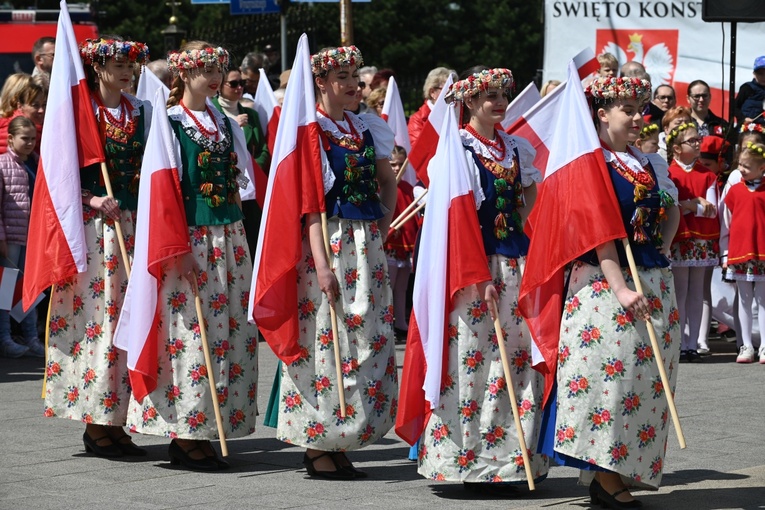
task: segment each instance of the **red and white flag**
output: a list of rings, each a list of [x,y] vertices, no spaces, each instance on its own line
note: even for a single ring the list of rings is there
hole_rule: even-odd
[[[532,365],[545,376],[545,402],[550,394],[556,368],[564,289],[563,270],[568,262],[606,242],[625,237],[620,210],[583,89],[579,86],[569,86],[562,89],[551,118],[551,135],[546,143],[550,151],[545,177],[539,188],[538,196],[529,220],[534,226],[519,295],[519,308],[526,320],[532,336]],[[569,83],[579,85],[577,67],[572,60],[568,72]]]
[[[520,92],[508,106],[506,110],[505,116],[501,123],[502,128],[506,130],[511,126],[536,104],[542,97],[534,82],[530,82],[523,91]]]
[[[165,304],[157,302],[162,279],[163,263],[174,257],[191,252],[190,238],[181,191],[179,170],[175,155],[174,138],[165,107],[167,96],[166,89],[161,88],[156,91],[150,131],[144,154],[139,188],[134,255],[131,274],[114,337],[114,345],[127,352],[127,363],[133,395],[139,402],[156,388],[158,375],[159,307]]]
[[[393,76],[389,80],[381,116],[386,122],[394,134],[395,145],[403,147],[408,155],[411,151],[411,147],[406,117],[397,84]],[[413,166],[407,163],[407,167],[403,174],[402,179],[412,185],[416,184],[417,178]],[[379,155],[388,157],[391,155]]]
[[[450,88],[453,82],[453,76],[450,74],[443,86],[429,114],[427,121],[423,124],[422,131],[412,147],[408,155],[410,164],[415,168],[416,175],[419,180],[423,182],[424,186],[428,188],[429,180],[428,176],[429,168],[429,163],[435,154],[439,140],[439,131],[442,125],[447,111],[454,112],[449,109],[444,99]]]
[[[248,313],[276,355],[285,363],[292,363],[301,356],[298,341],[297,266],[302,256],[302,216],[308,213],[325,211],[321,156],[322,144],[316,114],[313,77],[311,71],[307,36],[303,34],[298,43],[297,52],[286,91],[274,147],[262,221],[255,258]]]
[[[491,279],[479,226],[474,195],[471,187],[466,157],[455,116],[449,111],[442,119],[437,150],[427,169],[435,177],[431,183],[417,264],[413,298],[413,305],[403,371],[395,433],[410,444],[414,444],[422,434],[432,409],[439,405],[442,382],[448,363],[448,317],[453,308],[454,295],[462,288]]]
[[[169,94],[169,90],[165,84],[146,66],[142,66],[142,69],[138,85],[136,91],[136,98],[152,103],[155,99],[157,89],[164,89],[168,95]]]
[[[578,72],[570,79],[558,86],[551,92],[540,100],[529,110],[505,129],[509,133],[524,138],[532,144],[536,151],[534,166],[544,173],[546,168],[550,152],[549,147],[554,127],[553,122],[561,106],[563,91],[568,83],[576,84],[577,88],[581,88],[581,81],[598,69],[599,65],[596,56],[590,48],[586,48],[574,57],[573,62]]]
[[[85,239],[81,199],[80,168],[104,161],[104,153],[79,52],[66,2],[61,0],[56,37],[56,48],[42,133],[41,152],[29,225],[23,296],[24,307],[29,308],[43,291],[54,283],[87,270],[87,248]]]
[[[262,132],[265,136],[269,154],[273,154],[273,150],[281,111],[281,107],[278,103],[264,69],[259,69],[260,77],[256,91],[253,107],[257,114]],[[268,183],[268,176],[265,169],[261,167],[253,158],[254,181],[257,203],[263,210],[265,203],[266,190]]]

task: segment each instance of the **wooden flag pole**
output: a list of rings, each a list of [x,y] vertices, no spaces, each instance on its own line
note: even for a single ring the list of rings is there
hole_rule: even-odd
[[[676,431],[681,450],[686,448],[686,443],[679,419],[668,377],[665,368],[655,330],[650,318],[646,324],[652,347],[654,354],[654,358],[658,366],[662,384],[672,419],[674,427]],[[632,273],[636,291],[644,295],[639,275],[630,244],[627,238],[622,239],[631,273]]]
[[[332,331],[338,393],[340,408],[340,414],[342,418],[346,418],[346,404],[344,392],[344,386],[341,361],[339,343],[337,315],[336,316],[335,302],[330,301],[330,314]],[[327,261],[331,268],[332,255],[329,238],[327,216],[326,212],[321,212],[321,218],[322,234],[323,234],[325,249],[327,256]]]
[[[195,305],[202,343],[202,348],[204,355],[213,406],[221,448],[221,455],[224,457],[228,456],[228,452],[225,434],[215,381],[207,336],[206,327],[202,307],[202,303],[197,283],[198,274],[194,271],[192,288],[195,298]]]
[[[123,263],[129,280],[131,273],[131,267],[120,222],[119,220],[114,220],[115,227],[122,256]],[[108,197],[114,199],[113,191],[105,162],[101,162],[101,171]]]
[[[418,207],[418,203],[428,194],[429,190],[430,189],[426,189],[422,195],[411,203],[402,211],[400,215],[391,222],[390,228],[396,228],[400,221],[404,219],[407,214],[411,212],[414,208]]]
[[[407,156],[405,159],[396,175],[396,183],[398,184],[401,180],[406,170],[409,161]]]
[[[419,205],[404,218],[394,226],[390,228],[397,230],[407,222],[412,219],[415,215],[425,207],[426,203],[423,203]]]
[[[533,476],[531,469],[531,463],[520,418],[519,410],[513,382],[512,381],[508,357],[506,352],[504,335],[502,330],[496,301],[492,299],[489,304],[491,308],[494,319],[494,325],[497,337],[501,360],[512,411],[521,451],[528,485],[530,491],[535,491],[535,486]]]

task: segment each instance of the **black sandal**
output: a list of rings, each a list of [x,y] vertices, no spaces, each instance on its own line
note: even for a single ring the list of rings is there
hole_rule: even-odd
[[[189,454],[198,450],[204,455],[204,451],[199,443],[187,451],[182,448],[174,439],[170,444],[169,449],[169,454],[171,465],[182,465],[188,469],[196,471],[216,471],[219,469],[217,463],[205,455],[200,459],[193,459]]]
[[[590,486],[589,491],[592,505],[600,504],[601,507],[605,508],[609,508],[613,510],[622,510],[642,507],[642,502],[636,499],[628,502],[619,501],[615,498],[619,495],[629,491],[630,489],[626,487],[617,491],[612,494],[608,493],[597,480],[593,480]]]
[[[119,431],[123,434],[118,437],[109,436],[113,443],[117,445],[124,455],[129,456],[146,456],[148,452],[144,449],[139,447],[133,443],[130,435],[126,433],[120,427]],[[129,442],[122,442],[126,437]]]
[[[121,449],[111,438],[108,434],[95,439],[90,437],[86,431],[83,436],[83,441],[86,453],[92,453],[99,457],[112,458],[120,457],[124,454]],[[109,439],[110,444],[103,446],[97,443],[105,439]]]
[[[350,461],[347,457],[344,452],[333,452],[331,455],[336,465],[340,466],[340,468],[352,474],[354,478],[367,478],[368,474],[365,472],[356,468]]]
[[[306,452],[303,459],[303,463],[309,476],[318,478],[322,478],[332,480],[352,480],[356,478],[352,473],[340,466],[333,456],[333,452],[324,452],[317,456],[312,458]],[[329,457],[336,469],[333,471],[320,471],[315,468],[314,463],[319,459],[324,457]]]

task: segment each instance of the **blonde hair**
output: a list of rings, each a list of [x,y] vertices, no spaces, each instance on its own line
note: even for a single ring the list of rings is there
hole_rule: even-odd
[[[24,73],[17,73],[8,77],[0,93],[0,116],[6,118],[11,116],[20,104],[31,104],[34,99],[40,95],[44,96],[45,92],[44,88],[33,79],[31,75]]]
[[[618,61],[616,57],[612,54],[607,52],[597,56],[597,59],[601,67],[605,65],[610,65],[615,71],[618,67]]]
[[[442,67],[438,67],[431,70],[426,77],[423,88],[423,98],[427,100],[430,99],[430,92],[432,89],[442,87],[451,74],[456,82],[457,77],[457,73],[453,70]]]
[[[753,142],[747,142],[742,145],[739,152],[738,159],[743,155],[749,155],[762,160],[760,164],[765,164],[765,145],[761,143]]]
[[[367,98],[366,103],[369,108],[375,108],[383,102],[387,93],[387,89],[383,87],[382,88],[378,88],[372,91]]]
[[[548,80],[543,84],[539,94],[543,97],[550,93],[553,89],[561,84],[562,83],[558,80]]]
[[[185,85],[179,74],[173,79],[170,93],[167,102],[167,107],[169,108],[178,104],[183,96],[185,89]],[[188,42],[181,47],[179,51],[196,50],[201,50],[209,48],[215,48],[211,44],[204,41],[195,40]]]

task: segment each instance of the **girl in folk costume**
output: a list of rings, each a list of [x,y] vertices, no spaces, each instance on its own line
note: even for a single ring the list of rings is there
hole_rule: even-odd
[[[678,190],[678,204],[682,213],[680,224],[672,246],[672,263],[681,329],[688,323],[689,335],[683,334],[681,349],[681,361],[696,362],[701,360],[698,350],[701,333],[705,275],[718,265],[720,225],[717,214],[717,176],[698,162],[701,140],[694,124],[682,124],[670,131],[667,137],[667,149],[672,159],[669,168],[669,173]]]
[[[611,241],[596,248],[575,262],[571,272],[561,325],[554,424],[550,439],[557,463],[596,472],[590,487],[592,503],[616,509],[638,507],[641,503],[632,497],[619,475],[656,487],[660,484],[668,431],[668,409],[644,320],[650,317],[659,337],[673,392],[679,353],[680,330],[672,277],[667,256],[679,219],[679,212],[675,206],[676,190],[659,158],[651,159],[627,145],[639,136],[643,121],[641,114],[643,105],[650,97],[650,82],[636,78],[598,78],[589,86],[596,125],[628,238],[646,294],[639,294],[631,288],[634,276],[630,274],[622,243]]]
[[[726,271],[726,277],[736,281],[738,292],[738,315],[741,326],[739,332],[743,343],[736,361],[740,363],[752,363],[755,358],[755,350],[752,343],[753,301],[757,304],[759,331],[765,331],[765,230],[761,219],[765,213],[765,186],[763,186],[763,174],[765,174],[765,145],[748,141],[742,146],[738,158],[738,167],[742,180],[732,185],[725,196],[722,210],[723,230],[724,234],[721,238],[721,247],[723,255],[723,267]],[[759,364],[765,364],[765,348],[761,343],[759,354]]]
[[[394,349],[392,300],[383,245],[396,199],[395,177],[388,159],[393,149],[393,134],[381,118],[370,115],[359,116],[343,110],[354,101],[359,80],[358,69],[363,63],[361,52],[354,46],[325,49],[312,56],[312,67],[317,93],[317,115],[322,134],[323,177],[332,257],[326,257],[320,214],[308,214],[305,219],[306,233],[303,244],[304,257],[298,267],[299,343],[305,355],[293,363],[282,367],[277,439],[306,448],[304,463],[310,476],[344,480],[365,477],[365,473],[353,467],[343,452],[362,448],[381,438],[393,426],[397,405],[397,375]],[[325,361],[332,356],[334,340],[339,341],[347,417],[341,417],[334,363]],[[338,339],[332,337],[329,305],[335,303],[339,325]]]
[[[103,38],[84,42],[80,49],[91,89],[92,107],[103,135],[107,169],[115,198],[107,197],[105,183],[98,163],[80,170],[84,228],[88,251],[88,271],[55,284],[50,300],[50,316],[44,415],[80,420],[87,424],[83,439],[86,450],[100,456],[145,455],[146,451],[136,447],[122,428],[126,423],[130,391],[125,354],[115,348],[112,341],[128,279],[114,222],[120,223],[128,256],[132,257],[139,174],[151,116],[150,105],[123,92],[131,85],[134,67],[148,62],[148,49],[144,43]]]
[[[461,102],[467,123],[460,133],[468,165],[472,172],[473,192],[478,202],[478,215],[487,262],[498,297],[498,311],[506,341],[525,439],[528,445],[536,445],[541,422],[541,402],[544,388],[543,377],[531,367],[531,336],[517,309],[518,294],[529,241],[523,232],[523,226],[536,198],[536,182],[541,181],[541,174],[533,165],[535,150],[526,140],[506,134],[494,128],[504,117],[513,80],[509,69],[482,69],[453,84],[447,99]],[[434,410],[421,439],[418,472],[431,479],[465,482],[466,490],[488,492],[501,496],[514,492],[516,488],[508,485],[527,483],[507,388],[492,318],[486,304],[473,286],[455,295],[455,306],[449,316],[449,352],[440,405]],[[533,478],[540,480],[547,476],[549,465],[547,456],[531,453]]]
[[[127,420],[131,429],[142,433],[173,438],[169,450],[171,461],[192,470],[211,471],[228,467],[216,454],[210,444],[217,435],[212,398],[218,398],[227,439],[245,436],[255,431],[257,367],[257,336],[255,326],[247,322],[247,304],[252,270],[237,189],[247,182],[242,177],[249,157],[240,128],[207,102],[219,89],[229,58],[227,50],[199,41],[193,41],[168,56],[168,65],[175,75],[167,110],[181,174],[180,184],[192,251],[164,268],[158,302],[164,304],[159,319],[161,323],[157,388],[139,402],[131,398]],[[210,395],[199,324],[195,311],[192,283],[195,277],[201,299],[218,395]]]
[[[418,218],[414,217],[397,229],[390,231],[384,246],[386,252],[393,298],[395,322],[394,329],[397,337],[406,338],[408,328],[406,313],[407,290],[412,269],[412,260],[418,229]],[[397,197],[394,217],[398,217],[413,201],[413,186],[402,179],[397,185]],[[390,159],[391,165],[395,176],[399,172],[407,157],[406,151],[403,147],[395,146]]]

